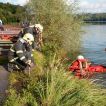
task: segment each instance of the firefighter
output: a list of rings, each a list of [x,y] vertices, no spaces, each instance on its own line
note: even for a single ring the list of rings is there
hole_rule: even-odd
[[[30,23],[27,19],[23,21],[22,20],[21,27],[24,28],[29,27]]]
[[[21,30],[18,35],[19,37],[23,37],[24,34],[29,33],[33,35],[34,37],[34,41],[32,45],[32,49],[35,50],[36,49],[41,50],[42,42],[42,38],[43,26],[40,24],[36,24],[31,26],[30,26],[23,29],[22,28],[22,32]]]
[[[33,67],[34,64],[32,60],[32,55],[33,57],[32,52],[29,48],[29,46],[31,46],[34,40],[34,38],[32,34],[28,33],[26,33],[22,38],[18,39],[16,43],[14,44],[13,45],[10,49],[8,55],[9,62],[8,65],[8,71],[19,70],[24,71],[26,74],[27,72],[29,69],[29,68]]]
[[[75,61],[69,66],[69,70],[73,72],[75,75],[76,76],[80,78],[81,77],[87,76],[86,75],[86,70],[88,69],[89,65],[88,64],[88,60],[86,59],[81,55],[79,55]]]

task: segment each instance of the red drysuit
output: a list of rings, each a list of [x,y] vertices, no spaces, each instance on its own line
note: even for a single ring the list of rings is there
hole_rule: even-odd
[[[101,73],[102,72],[106,72],[106,68],[104,66],[100,65],[89,65],[87,62],[89,61],[87,59],[83,59],[79,60],[79,59],[75,61],[69,66],[69,70],[73,72],[75,76],[79,77],[80,78],[84,77],[88,77],[92,75],[92,74],[96,72]]]

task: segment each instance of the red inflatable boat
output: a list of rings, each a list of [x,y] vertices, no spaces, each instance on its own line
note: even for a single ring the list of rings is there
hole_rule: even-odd
[[[94,73],[101,73],[106,72],[106,67],[101,65],[97,65],[89,64],[87,59],[78,59],[72,63],[69,67],[69,72],[70,70],[73,74],[74,73],[75,76],[79,78],[87,78],[91,77]]]

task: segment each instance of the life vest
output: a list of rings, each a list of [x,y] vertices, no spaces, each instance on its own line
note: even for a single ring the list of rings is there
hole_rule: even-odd
[[[79,59],[75,61],[69,66],[69,70],[72,71],[77,78],[81,78],[85,77],[87,73],[86,70],[88,67],[87,61],[89,60],[86,59]]]
[[[75,61],[69,66],[69,70],[72,71],[74,70],[75,72],[75,70],[86,69],[88,68],[87,61],[87,59],[79,59]]]

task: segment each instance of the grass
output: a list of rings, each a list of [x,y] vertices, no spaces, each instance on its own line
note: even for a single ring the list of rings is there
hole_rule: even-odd
[[[106,97],[106,90],[96,86],[97,85],[92,84],[89,80],[82,79],[80,80],[76,78],[73,77],[70,73],[66,71],[64,65],[62,64],[61,63],[59,59],[52,58],[48,63],[49,63],[47,68],[46,66],[44,69],[44,64],[42,64],[40,69],[42,69],[43,73],[40,72],[39,68],[36,67],[32,72],[30,77],[22,74],[23,73],[12,73],[10,76],[10,87],[8,91],[8,96],[6,101],[4,104],[4,106],[106,106],[106,101],[105,103]]]

